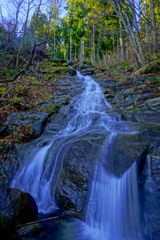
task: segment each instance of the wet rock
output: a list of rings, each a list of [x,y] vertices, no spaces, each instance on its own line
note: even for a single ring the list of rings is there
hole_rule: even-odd
[[[39,139],[37,139],[25,144],[17,144],[15,148],[9,152],[8,156],[7,161],[3,162],[0,166],[0,186],[8,186],[11,182],[17,171],[23,170],[22,169],[29,159],[31,159],[34,154],[34,152],[38,149],[39,143]]]
[[[14,188],[13,189],[8,187],[1,187],[0,190],[0,232],[2,233],[6,231],[7,229],[15,227],[15,225],[24,223],[35,220],[36,216],[37,216],[38,210],[36,203],[32,196],[29,193],[23,192],[21,190]]]
[[[119,178],[123,175],[126,170],[128,170],[135,161],[139,162],[143,158],[144,161],[147,151],[150,145],[150,142],[148,141],[139,134],[119,134],[114,141],[108,153],[107,160],[106,169],[112,174]]]
[[[92,176],[95,164],[97,162],[100,160],[106,141],[107,132],[105,133],[95,133],[97,132],[91,134],[87,134],[82,138],[74,140],[69,146],[65,146],[65,153],[60,156],[63,163],[61,167],[61,171],[59,179],[56,184],[56,188],[55,197],[56,202],[59,207],[64,210],[75,209],[83,212],[85,208],[87,193],[90,179]]]
[[[139,190],[140,195],[141,211],[142,220],[142,224],[146,238],[147,239],[157,240],[160,239],[160,228],[159,230],[160,222],[160,186],[160,146],[159,144],[156,146],[154,146],[154,150],[148,156],[147,160],[145,163],[143,171],[139,178],[139,184],[140,192]]]
[[[35,223],[37,224],[33,224],[26,226],[21,227],[18,231],[18,236],[20,237],[24,237],[30,235],[32,235],[33,238],[33,235],[37,235],[36,236],[42,232],[43,230],[43,226],[41,224]]]
[[[80,71],[82,75],[86,75],[84,76],[89,75],[95,74],[94,73],[94,69],[84,69]]]
[[[145,123],[149,123],[157,125],[160,125],[160,120],[159,122],[160,116],[160,112],[158,112],[140,111],[140,109],[137,109],[139,110],[135,113],[127,113],[125,117],[126,120],[134,122]]]

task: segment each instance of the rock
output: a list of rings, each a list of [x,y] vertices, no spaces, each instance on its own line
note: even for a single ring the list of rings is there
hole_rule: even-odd
[[[25,144],[17,144],[14,149],[14,151],[10,151],[8,155],[7,161],[3,162],[4,163],[0,165],[0,186],[8,186],[15,175],[17,171],[22,169],[28,160],[29,159],[31,159],[33,154],[38,148],[39,143],[39,139],[36,139],[32,141]]]
[[[151,164],[152,172],[152,178],[154,181],[156,190],[159,192],[160,192],[160,152],[157,151],[158,150],[160,150],[160,146],[159,145],[156,149],[156,151],[157,152],[152,153],[151,158],[152,163],[151,161],[152,166]]]
[[[99,161],[104,148],[106,143],[106,140],[107,132],[100,133],[87,134],[79,139],[74,139],[70,145],[65,145],[65,151],[60,157],[62,163],[61,169],[60,176],[56,183],[56,188],[55,197],[56,203],[61,209],[66,210],[76,209],[77,210],[84,213],[87,194],[90,179],[93,173],[95,163]]]
[[[160,145],[159,143],[156,147],[155,145],[153,152],[149,155],[144,167],[143,171],[139,178],[139,185],[140,191],[139,191],[141,207],[142,222],[142,226],[144,230],[144,233],[147,239],[159,240],[160,238],[160,228],[159,230],[160,222],[160,170]]]
[[[143,111],[145,112],[139,110],[135,113],[127,113],[125,117],[125,120],[134,122],[145,123],[150,123],[156,125],[160,125],[160,120],[159,122],[160,116],[160,112],[155,112]],[[134,110],[136,111],[135,108]]]
[[[157,106],[159,106],[160,104],[160,97],[156,98],[150,99],[145,102],[145,104],[151,108]]]
[[[24,236],[24,237],[29,235],[33,235],[31,236],[39,234],[43,231],[43,226],[41,224],[35,223],[37,224],[33,224],[26,226],[21,227],[18,231],[18,236],[20,237]]]
[[[0,233],[6,232],[10,227],[12,228],[19,224],[22,224],[31,221],[35,220],[36,217],[38,213],[38,209],[36,203],[34,199],[29,193],[23,192],[21,190],[14,188],[13,189],[8,187],[1,187],[0,190]]]
[[[5,124],[6,125],[8,125],[8,130],[7,128],[8,133],[11,133],[17,130],[20,126],[25,125],[31,125],[34,131],[34,135],[35,137],[39,137],[41,134],[44,126],[48,118],[49,114],[44,112],[20,112],[18,113],[13,115],[11,114],[8,115],[7,120]],[[11,121],[8,119],[11,118]]]
[[[134,73],[135,76],[137,76],[141,74],[155,73],[160,71],[160,59],[157,59],[153,61],[146,65],[145,65]]]
[[[131,88],[127,89],[124,91],[124,95],[125,97],[129,95],[132,95],[134,93],[135,89],[135,87],[133,87]]]
[[[109,79],[105,79],[107,80],[103,80],[100,84],[104,89],[109,88],[116,89],[117,84],[113,81]]]
[[[89,75],[95,74],[94,73],[94,69],[84,69],[80,71],[82,75],[86,75],[84,76]]]
[[[125,171],[129,169],[136,160],[139,164],[142,159],[144,162],[147,151],[150,145],[150,142],[146,140],[147,139],[143,137],[139,134],[119,134],[114,141],[112,145],[109,150],[107,157],[107,161],[106,168],[110,173],[119,178],[123,175]]]

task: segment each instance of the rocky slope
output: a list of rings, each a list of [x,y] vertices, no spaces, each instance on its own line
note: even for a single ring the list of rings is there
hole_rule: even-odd
[[[137,146],[145,149],[146,144],[148,143],[147,152],[147,156],[142,154],[141,160],[142,160],[139,171],[139,183],[141,208],[141,212],[143,220],[143,228],[147,239],[151,239],[158,240],[160,237],[160,193],[159,189],[160,183],[160,111],[160,76],[159,74],[144,76],[122,80],[114,81],[103,75],[95,78],[102,87],[107,100],[112,104],[112,108],[109,112],[116,112],[120,115],[122,120],[126,121],[128,126],[132,129],[139,132],[139,134],[143,139],[139,141],[132,142],[133,137],[126,139],[125,150],[130,156],[130,160],[134,156]],[[118,159],[124,156],[124,144],[123,140],[118,141],[117,139],[114,146],[115,151],[112,151],[112,156],[115,168],[118,168],[118,172],[125,165],[118,162],[115,162],[117,152],[118,154]],[[132,145],[134,150],[132,152]]]
[[[160,122],[159,118],[160,114],[160,75],[145,76],[127,79],[114,79],[103,73],[93,76],[95,80],[100,84],[107,99],[112,105],[112,109],[106,109],[107,113],[114,119],[123,120],[131,131],[136,131],[134,135],[124,134],[120,134],[115,140],[114,144],[110,150],[108,156],[107,171],[119,178],[136,160],[138,165],[141,211],[144,232],[146,239],[157,240],[160,238],[160,215],[157,210],[160,205],[160,194],[159,190],[160,176]],[[27,161],[32,158],[35,151],[48,143],[57,132],[66,127],[69,121],[75,114],[75,110],[70,102],[73,97],[79,94],[83,91],[82,83],[78,80],[76,76],[68,76],[57,81],[56,84],[58,91],[54,92],[54,99],[46,102],[42,102],[37,105],[34,112],[22,112],[9,115],[5,124],[7,125],[9,130],[12,131],[22,125],[31,125],[34,130],[34,136],[36,139],[31,142],[23,144],[17,144],[9,151],[7,160],[1,163],[0,168],[0,186],[8,186],[16,173],[22,169]],[[106,131],[102,132],[96,131],[93,133],[87,133],[84,135],[68,139],[69,144],[65,144],[65,148],[60,155],[53,184],[55,191],[55,199],[56,203],[64,213],[80,217],[84,217],[88,190],[92,176],[95,163],[99,161],[109,135]],[[54,71],[59,71],[51,64],[50,68],[46,67],[41,72],[51,77],[51,72],[47,73],[54,67]],[[57,152],[60,145],[57,144],[56,149],[53,147],[50,151]],[[150,171],[151,178],[148,182],[148,171]],[[94,120],[97,121],[96,115]]]

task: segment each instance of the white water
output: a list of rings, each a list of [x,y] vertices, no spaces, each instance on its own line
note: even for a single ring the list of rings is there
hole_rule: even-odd
[[[123,176],[119,179],[107,173],[102,163],[101,163],[95,167],[94,178],[91,185],[91,192],[89,201],[87,209],[86,219],[86,223],[83,227],[83,233],[88,239],[97,240],[142,240],[143,238],[140,227],[139,216],[139,210],[138,193],[137,184],[136,167],[136,163],[133,164],[131,168],[126,171]],[[114,138],[111,134],[109,146],[111,144]],[[103,158],[103,160],[107,158]]]
[[[111,108],[111,105],[107,102],[99,85],[89,76],[83,77],[78,71],[77,73],[79,80],[83,82],[85,89],[83,93],[73,99],[70,104],[75,109],[77,113],[70,121],[65,129],[61,131],[53,137],[49,144],[38,150],[34,156],[21,172],[18,172],[12,182],[11,187],[16,187],[28,192],[35,198],[38,206],[39,212],[48,213],[54,210],[56,207],[54,200],[54,192],[51,187],[59,156],[61,152],[69,142],[68,137],[73,136],[82,135],[87,132],[98,131],[109,131],[111,134],[100,163],[95,166],[94,178],[91,184],[91,191],[88,204],[86,216],[86,224],[83,224],[82,239],[88,236],[87,239],[102,240],[142,240],[142,236],[139,237],[140,233],[138,210],[138,203],[136,175],[135,163],[123,176],[120,180],[108,174],[104,166],[107,158],[107,154],[108,150],[116,136],[120,132],[128,132],[127,126],[121,121],[116,121],[116,118],[111,117],[106,113],[107,108]],[[50,157],[48,160],[47,155],[50,151],[51,146],[56,148],[60,144],[59,150],[56,153],[52,152]]]

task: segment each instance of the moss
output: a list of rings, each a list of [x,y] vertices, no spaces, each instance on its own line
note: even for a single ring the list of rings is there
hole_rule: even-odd
[[[35,77],[28,77],[27,79],[30,81],[34,81],[35,79]]]
[[[35,80],[32,82],[33,87],[34,86],[39,85],[41,83],[39,81]]]
[[[53,79],[55,75],[51,74],[49,75],[44,77],[44,80],[47,81],[52,79],[52,77]]]
[[[40,69],[40,71],[41,73],[46,74],[48,71],[45,69]]]
[[[15,92],[17,95],[17,97],[21,97],[29,95],[28,94],[28,88],[25,86],[21,85],[17,85],[15,88]]]
[[[6,88],[5,87],[1,87],[0,90],[0,94],[2,95],[6,92]]]
[[[83,63],[84,64],[90,65],[91,66],[92,65],[91,62],[92,61],[84,60]]]
[[[141,74],[156,73],[160,71],[160,60],[158,59],[156,60],[155,60],[146,65],[145,65],[133,74],[136,76],[141,75]]]
[[[60,73],[60,68],[56,67],[53,67],[50,72],[51,73]]]
[[[41,119],[41,118],[34,116],[29,119],[34,120],[40,121]]]
[[[53,95],[48,93],[49,92],[43,92],[43,96],[47,98],[53,98],[54,96]]]

